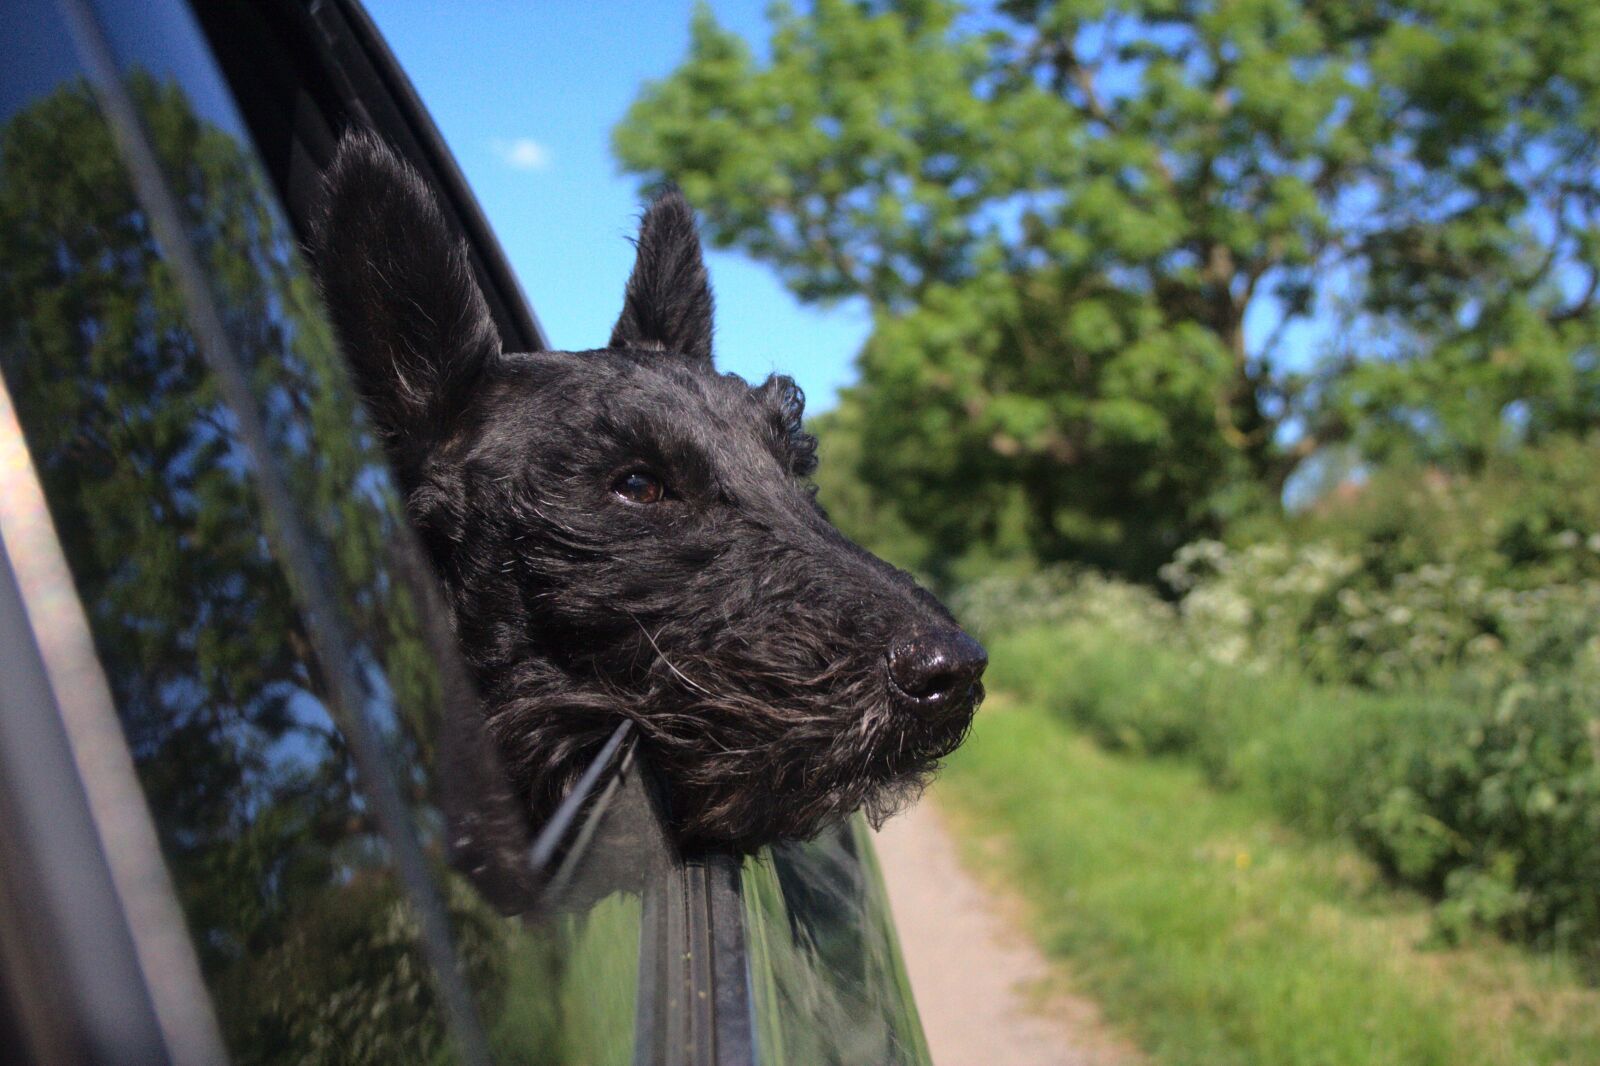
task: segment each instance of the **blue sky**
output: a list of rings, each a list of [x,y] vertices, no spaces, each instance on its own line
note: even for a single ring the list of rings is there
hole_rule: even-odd
[[[367,7],[406,70],[461,165],[556,349],[583,349],[602,345],[618,312],[641,205],[634,180],[620,175],[609,148],[610,133],[644,82],[667,75],[686,55],[692,0],[493,2],[451,5],[410,0],[368,0]],[[863,304],[803,308],[783,289],[770,269],[733,253],[712,252],[708,264],[718,303],[718,366],[757,381],[775,369],[793,375],[806,392],[813,413],[831,406],[837,389],[854,379],[853,359],[871,326]],[[711,4],[720,21],[759,47],[766,41],[765,0],[729,0]]]

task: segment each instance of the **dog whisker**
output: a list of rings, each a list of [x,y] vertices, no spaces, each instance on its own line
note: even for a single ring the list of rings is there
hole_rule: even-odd
[[[659,658],[668,668],[674,674],[688,686],[708,697],[715,698],[711,692],[693,681],[674,665],[662,650],[655,637],[630,610],[629,615],[649,642]]]

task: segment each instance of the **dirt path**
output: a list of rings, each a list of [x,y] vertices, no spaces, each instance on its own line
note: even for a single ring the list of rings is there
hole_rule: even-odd
[[[1142,1060],[1134,1048],[1107,1029],[1093,1002],[1049,988],[1050,965],[1010,917],[1020,913],[1020,905],[988,890],[961,866],[954,844],[933,801],[925,799],[914,808],[890,820],[878,834],[877,847],[916,1000],[936,1066],[1129,1066]]]

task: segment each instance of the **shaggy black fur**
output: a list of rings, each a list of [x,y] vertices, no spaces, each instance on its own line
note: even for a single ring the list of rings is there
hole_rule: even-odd
[[[328,173],[312,250],[329,305],[368,407],[390,450],[412,518],[445,584],[458,639],[480,687],[485,718],[517,785],[538,815],[549,811],[621,718],[632,718],[667,789],[670,819],[684,840],[747,847],[807,835],[860,806],[883,818],[963,739],[982,691],[983,651],[914,580],[849,542],[830,525],[805,479],[816,467],[815,441],[802,427],[803,396],[791,379],[774,376],[756,387],[712,368],[712,303],[692,211],[676,191],[657,198],[643,220],[625,304],[607,348],[584,352],[504,353],[465,256],[422,179],[373,136],[347,134]]]

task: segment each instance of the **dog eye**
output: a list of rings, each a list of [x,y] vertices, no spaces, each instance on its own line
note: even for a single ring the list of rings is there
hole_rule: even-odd
[[[665,487],[662,481],[654,475],[643,471],[634,471],[620,477],[613,486],[613,492],[624,499],[636,504],[653,504],[661,501],[666,495]]]

